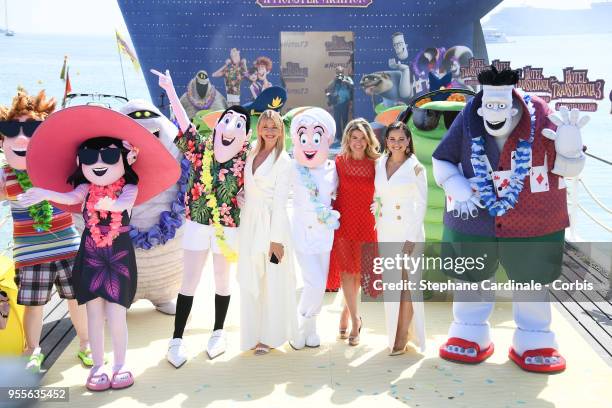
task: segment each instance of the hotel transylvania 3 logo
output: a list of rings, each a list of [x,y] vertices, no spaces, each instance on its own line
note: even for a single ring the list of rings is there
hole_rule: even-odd
[[[542,68],[535,68],[531,66],[526,66],[520,69],[520,77],[518,87],[528,93],[542,97],[546,102],[557,101],[554,106],[557,111],[562,105],[571,108],[576,108],[582,111],[595,112],[598,106],[596,102],[577,101],[572,100],[602,100],[604,96],[604,90],[605,80],[599,79],[590,82],[587,69],[576,69],[569,67],[563,69],[563,81],[558,80],[555,76],[545,76]],[[468,67],[461,67],[461,76],[468,85],[478,85],[477,76],[487,65],[483,59],[471,58]],[[508,61],[493,60],[492,64],[499,70],[509,69],[512,64]]]

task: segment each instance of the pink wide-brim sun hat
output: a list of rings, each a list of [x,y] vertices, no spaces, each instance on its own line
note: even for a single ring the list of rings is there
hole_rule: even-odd
[[[75,106],[58,111],[52,114],[38,127],[33,135],[27,151],[27,172],[34,186],[58,192],[69,192],[75,188],[67,182],[67,178],[77,170],[76,160],[78,147],[86,140],[97,137],[111,137],[129,142],[133,146],[139,149],[138,157],[132,167],[139,177],[138,194],[135,205],[141,204],[166,190],[176,183],[180,176],[180,167],[174,158],[157,138],[145,128],[129,117],[125,115],[107,108],[95,106]],[[81,204],[70,206],[52,203],[65,211],[80,213],[82,208]]]

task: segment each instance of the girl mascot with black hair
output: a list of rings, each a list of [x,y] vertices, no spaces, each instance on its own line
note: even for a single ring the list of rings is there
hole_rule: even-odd
[[[151,136],[146,129],[127,116],[109,109],[92,106],[78,106],[53,113],[34,133],[27,158],[27,169],[34,186],[19,197],[19,201],[25,205],[33,205],[45,199],[67,211],[83,213],[85,227],[72,271],[77,301],[86,305],[90,340],[94,363],[85,386],[92,391],[127,388],[134,383],[133,375],[124,367],[127,348],[127,331],[126,312],[133,301],[137,285],[137,272],[134,248],[128,231],[132,207],[145,202],[171,186],[178,180],[180,173],[178,164],[159,141]],[[104,321],[109,323],[114,354],[114,363],[111,379],[104,371]]]

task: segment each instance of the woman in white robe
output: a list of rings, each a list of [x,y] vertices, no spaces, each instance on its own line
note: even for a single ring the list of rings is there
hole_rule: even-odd
[[[420,164],[414,153],[413,143],[408,129],[404,123],[396,122],[388,127],[385,137],[385,154],[377,160],[375,180],[375,200],[372,208],[376,217],[376,225],[380,257],[394,257],[398,254],[408,254],[414,258],[420,257],[423,252],[425,238],[424,227],[424,219],[427,206],[427,182],[425,169]],[[404,354],[408,340],[425,350],[424,307],[421,290],[385,290],[383,294],[390,355]],[[399,282],[403,279],[412,283],[416,289],[421,278],[421,267],[414,270],[410,268],[405,270],[397,269],[383,270],[383,282]]]
[[[284,150],[284,128],[281,117],[277,112],[269,110],[263,113],[258,124],[258,140],[247,157],[244,173],[244,201],[241,206],[241,224],[239,230],[240,247],[238,265],[238,282],[240,286],[241,308],[240,326],[241,338],[241,349],[245,351],[255,348],[255,355],[262,355],[294,338],[297,332],[296,301],[296,286],[290,228],[287,210],[288,193],[290,185],[291,160]],[[279,260],[278,264],[271,262],[273,257]]]

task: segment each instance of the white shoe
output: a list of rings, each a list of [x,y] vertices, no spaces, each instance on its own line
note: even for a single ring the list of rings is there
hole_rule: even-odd
[[[226,351],[226,339],[225,334],[223,329],[219,329],[214,331],[213,331],[207,345],[207,354],[211,360],[217,357],[222,354]]]
[[[315,348],[320,346],[320,338],[316,331],[316,321],[317,315],[306,318],[305,331],[306,336],[305,343],[306,347]]]
[[[175,315],[176,313],[176,302],[177,301],[173,300],[172,301],[156,304],[155,305],[156,310],[164,314],[169,315]]]
[[[296,338],[289,341],[290,346],[295,350],[302,350],[305,346],[305,336],[304,329],[305,319],[302,315],[298,313],[298,328]]]
[[[180,368],[187,360],[187,351],[182,338],[172,338],[169,343],[167,355],[167,360],[176,368]]]

